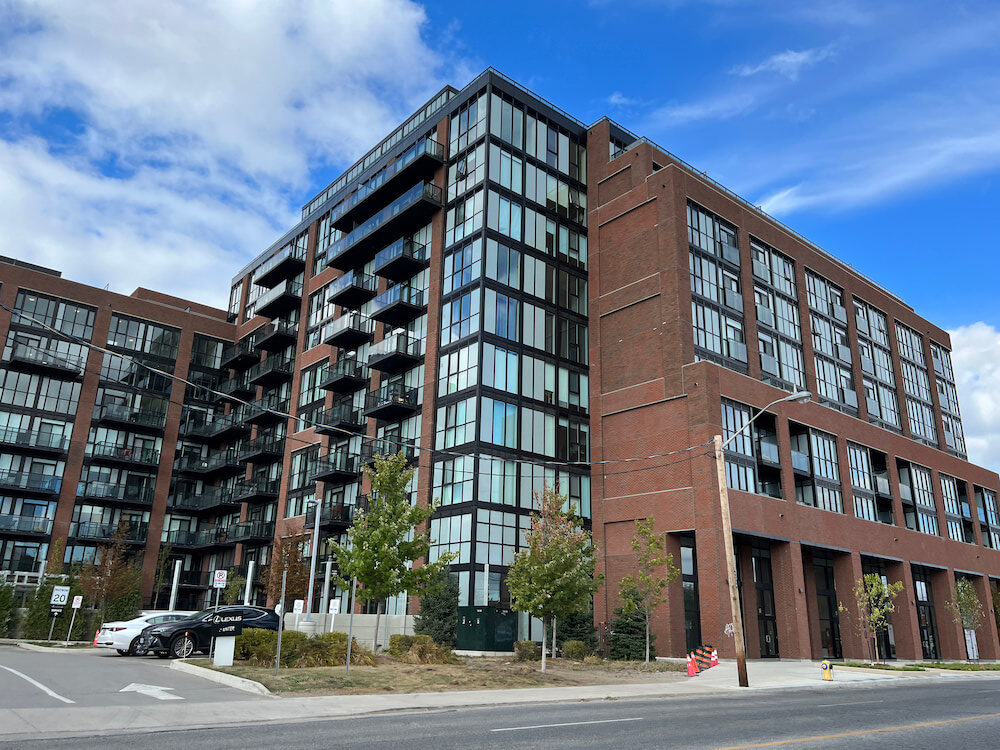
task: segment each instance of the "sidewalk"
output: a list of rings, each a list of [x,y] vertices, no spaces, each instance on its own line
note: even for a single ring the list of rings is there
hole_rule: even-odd
[[[0,709],[0,740],[41,739],[174,729],[193,729],[268,722],[278,723],[296,721],[342,718],[387,712],[616,699],[681,698],[724,694],[734,696],[748,693],[736,685],[736,663],[725,662],[698,676],[660,684],[654,683],[383,695],[347,695],[300,697],[267,697],[239,702],[202,704],[174,702],[138,707],[83,707],[12,709]],[[850,669],[837,670],[834,682],[822,682],[819,664],[804,662],[751,662],[748,667],[751,690],[811,688],[835,689],[879,682],[886,683],[917,679],[933,679],[939,675],[925,672],[885,672]]]

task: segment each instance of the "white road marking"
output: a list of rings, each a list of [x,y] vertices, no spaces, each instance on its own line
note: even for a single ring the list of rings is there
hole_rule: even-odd
[[[75,702],[56,693],[48,687],[19,671],[0,664],[0,669],[3,669],[21,678],[35,686],[50,696],[67,704],[74,704]]]
[[[489,730],[492,732],[501,732],[527,730],[546,728],[599,724],[610,723],[629,722],[643,720],[641,716],[632,718],[601,720],[561,723],[504,728]]]
[[[160,700],[182,700],[185,698],[166,692],[174,689],[172,688],[135,683],[131,683],[118,692],[135,692]]]
[[[878,701],[867,701],[849,702],[845,702],[826,704],[819,704],[814,707],[831,707],[853,705],[870,705],[885,702],[880,700]]]

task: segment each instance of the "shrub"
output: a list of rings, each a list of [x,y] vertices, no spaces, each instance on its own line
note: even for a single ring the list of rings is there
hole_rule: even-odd
[[[394,657],[398,658],[410,651],[414,644],[415,636],[400,634],[392,634],[389,639],[389,645],[388,652]]]
[[[274,664],[277,639],[277,631],[255,628],[244,629],[241,635],[236,638],[234,653],[234,659],[246,661],[256,665]]]
[[[565,658],[576,661],[582,661],[587,657],[592,655],[593,649],[581,640],[569,640],[562,643],[562,654]]]
[[[316,639],[329,643],[331,648],[332,665],[345,665],[346,661],[348,637],[346,633],[340,632],[332,632],[319,635]],[[375,666],[375,657],[369,649],[361,645],[354,639],[351,651],[351,664],[359,665]]]
[[[309,638],[296,645],[295,654],[290,657],[291,665],[296,668],[334,666],[337,662],[334,645],[328,640],[315,637]]]
[[[615,608],[614,612],[615,616],[610,626],[609,649],[609,658],[616,660],[645,660],[645,615],[640,605],[637,611],[628,612],[622,607]],[[656,657],[655,644],[655,634],[650,633],[650,659]],[[623,592],[624,596],[635,600],[637,594],[633,592]]]
[[[603,661],[600,657],[592,655],[588,655],[583,659],[583,663],[587,665],[597,665],[602,663]]]
[[[432,638],[426,635],[413,636],[413,644],[410,649],[399,657],[402,662],[418,664],[444,664],[454,663],[458,661],[447,646],[435,644]]]
[[[594,623],[593,604],[584,611],[573,613],[567,616],[559,618],[556,631],[558,644],[563,644],[569,641],[581,641],[593,650],[597,644],[596,629]]]
[[[541,659],[540,645],[532,641],[517,641],[515,644],[515,653],[517,661],[537,661]]]
[[[291,630],[284,630],[281,634],[281,666],[291,666],[296,662],[306,647],[305,645],[310,637],[306,634],[299,631]],[[276,655],[272,654],[272,663]]]
[[[457,612],[459,600],[459,590],[456,576],[452,576],[447,570],[443,570],[440,576],[420,598],[420,610],[415,619],[415,633],[430,636],[434,642],[451,647],[456,644]]]

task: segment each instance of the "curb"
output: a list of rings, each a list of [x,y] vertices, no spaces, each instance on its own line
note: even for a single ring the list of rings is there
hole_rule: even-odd
[[[194,665],[182,660],[172,659],[169,663],[170,668],[246,692],[260,695],[274,697],[270,691],[261,683],[226,673]]]
[[[90,651],[82,649],[76,649],[63,646],[61,647],[55,647],[39,646],[31,643],[23,642],[19,642],[10,644],[22,649],[30,651],[50,653],[54,652],[59,653],[90,653]],[[74,643],[80,642],[71,642],[71,646]]]

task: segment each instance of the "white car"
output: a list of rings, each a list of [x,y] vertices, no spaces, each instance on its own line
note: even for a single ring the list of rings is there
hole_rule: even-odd
[[[138,643],[138,637],[142,630],[148,627],[167,623],[187,617],[190,613],[174,612],[159,613],[144,613],[137,617],[127,621],[119,621],[103,623],[94,641],[94,646],[100,648],[114,649],[122,656],[143,655]]]

